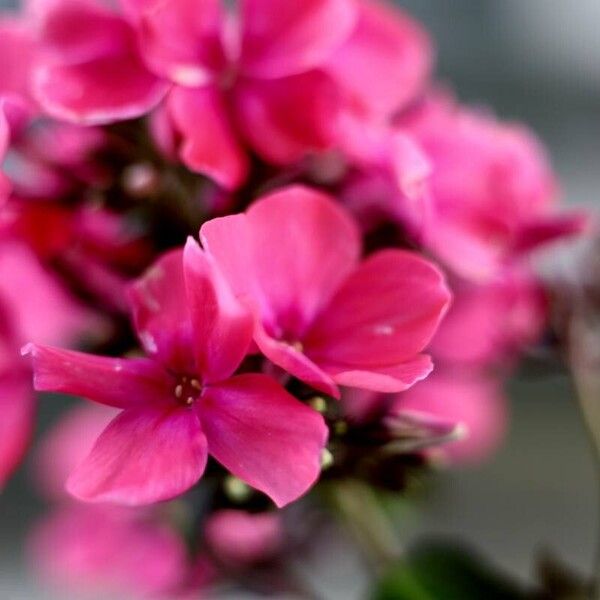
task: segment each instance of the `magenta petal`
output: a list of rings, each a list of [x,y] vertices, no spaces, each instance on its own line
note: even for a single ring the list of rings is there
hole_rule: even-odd
[[[116,359],[34,344],[29,344],[22,349],[23,355],[31,355],[34,369],[34,388],[39,391],[61,392],[79,396],[110,406],[121,408],[130,408],[144,406],[166,406],[173,395],[172,382],[164,370],[153,361],[146,359]]]
[[[195,412],[188,408],[176,408],[172,410],[126,410],[114,419],[100,436],[88,456],[74,471],[67,482],[67,489],[72,495],[81,500],[97,502],[109,502],[126,505],[143,505],[173,498],[183,493],[198,481],[204,471],[207,459],[206,440]]]
[[[230,471],[253,487],[267,494],[280,507],[292,502],[302,495],[314,484],[320,473],[320,457],[327,439],[327,430],[322,416],[293,397],[272,379],[263,375],[250,374],[236,377],[227,382],[208,389],[202,400],[201,417],[210,453]]]
[[[35,406],[34,396],[30,381],[25,372],[11,375],[4,374],[0,379],[0,490],[21,460],[29,444],[33,429]]]
[[[187,303],[183,267],[183,250],[173,250],[162,257],[140,278],[129,289],[129,299],[138,335],[143,346],[147,353],[179,372],[193,372],[194,364],[193,355],[191,351],[192,333],[191,323]]]
[[[168,89],[168,85],[150,74],[135,57],[125,55],[102,58],[78,65],[63,65],[47,66],[40,68],[36,74],[34,85],[35,96],[47,113],[56,118],[87,125],[110,123],[116,121],[135,118],[147,113],[161,101]]]
[[[249,256],[255,283],[262,293],[264,303],[261,307],[265,327],[271,336],[297,341],[316,314],[332,296],[344,278],[356,264],[360,249],[359,231],[352,218],[326,195],[304,187],[296,186],[280,190],[255,202],[247,212],[245,239],[234,236],[243,230],[241,217],[228,217],[216,220],[214,228],[210,222],[202,228],[202,237],[210,254],[214,257],[237,294],[254,293],[246,268]],[[233,238],[237,244],[230,244]]]
[[[311,152],[328,149],[333,145],[340,102],[338,90],[327,75],[317,70],[272,81],[242,79],[236,86],[234,100],[238,127],[248,142],[260,156],[269,162],[279,165],[288,165],[300,160]]]
[[[356,103],[368,112],[376,116],[387,116],[404,106],[420,93],[428,79],[433,61],[433,49],[426,32],[415,22],[396,8],[389,8],[380,3],[369,0],[361,3],[360,15],[354,32],[328,63],[327,70],[340,85],[346,89]]]
[[[384,393],[392,393],[404,391],[416,383],[424,379],[431,373],[433,366],[431,359],[428,355],[421,354],[410,360],[390,367],[382,367],[378,368],[370,367],[364,370],[357,369],[343,365],[331,365],[323,366],[323,370],[329,374],[338,385],[374,391]]]
[[[140,30],[142,47],[145,60],[149,63],[154,71],[183,86],[196,87],[215,79],[226,64],[221,37],[223,18],[220,0],[167,0],[156,3],[149,9],[142,13]]]
[[[253,320],[251,313],[239,303],[214,263],[214,259],[203,252],[195,241],[190,238],[185,246],[184,255],[184,267],[187,296],[192,322],[196,369],[205,383],[220,381],[232,375],[245,356],[252,340]]]
[[[241,70],[245,75],[262,78],[277,78],[300,73],[323,64],[328,57],[349,35],[355,22],[356,14],[354,3],[350,0],[241,0],[242,27]]]
[[[310,385],[315,389],[336,398],[340,398],[340,392],[330,375],[323,370],[303,354],[301,350],[286,342],[278,341],[267,334],[261,324],[257,323],[254,334],[254,338],[260,350],[268,359],[291,375]]]
[[[306,354],[318,364],[347,365],[347,371],[377,369],[383,367],[394,367],[411,359],[428,344],[436,330],[448,306],[450,295],[441,272],[428,261],[413,253],[399,250],[386,250],[373,255],[363,262],[345,281],[327,308],[312,325],[311,330],[304,340]]]
[[[183,140],[180,151],[181,159],[192,170],[203,174],[213,179],[224,188],[235,189],[246,179],[248,168],[248,160],[229,121],[227,109],[219,92],[211,87],[206,88],[188,89],[176,86],[169,95],[168,104],[171,117]]]

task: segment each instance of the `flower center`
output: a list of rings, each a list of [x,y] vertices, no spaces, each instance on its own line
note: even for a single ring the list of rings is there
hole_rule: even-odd
[[[178,379],[174,389],[174,395],[177,402],[191,407],[198,399],[201,394],[203,388],[199,380],[195,378],[183,376]]]

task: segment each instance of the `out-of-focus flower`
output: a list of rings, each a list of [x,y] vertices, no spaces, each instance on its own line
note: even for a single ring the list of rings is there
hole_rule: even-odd
[[[457,273],[468,278],[491,279],[508,264],[541,245],[560,237],[582,233],[587,219],[581,214],[559,214],[556,208],[557,184],[543,148],[531,132],[521,125],[500,122],[485,112],[461,107],[442,92],[428,98],[421,106],[404,114],[397,122],[403,132],[411,134],[422,147],[432,164],[430,187],[432,210],[423,242]]]
[[[391,116],[419,95],[428,80],[433,53],[427,34],[405,14],[372,1],[330,0],[244,0],[232,11],[217,0],[176,0],[121,3],[122,13],[108,8],[103,2],[62,0],[41,11],[41,62],[35,78],[36,96],[47,112],[57,118],[88,123],[107,123],[144,114],[166,97],[153,120],[153,132],[158,135],[159,146],[171,153],[176,148],[186,166],[210,177],[225,188],[236,189],[248,176],[249,162],[245,145],[268,162],[281,167],[295,163],[309,154],[334,148],[348,153],[352,160],[393,163],[406,162],[404,145],[392,141],[402,135],[387,129]],[[380,155],[382,146],[396,146],[391,153],[399,158]],[[370,143],[361,144],[356,134],[369,131]],[[80,24],[77,33],[69,24]]]
[[[168,84],[150,72],[145,65],[139,51],[135,30],[130,23],[101,0],[60,0],[56,2],[41,3],[36,15],[40,52],[33,79],[33,91],[45,112],[60,120],[89,124],[99,124],[141,116],[159,103],[168,90]]]
[[[69,476],[80,462],[91,450],[95,441],[118,412],[117,409],[101,405],[84,404],[76,407],[66,414],[62,416],[58,422],[43,439],[36,453],[35,472],[35,480],[41,492],[48,498],[56,500],[65,500],[71,497],[66,494],[65,486]]]
[[[351,217],[327,196],[307,188],[291,187],[256,201],[245,214],[213,219],[201,228],[201,240],[206,250],[217,262],[238,296],[246,301],[256,316],[254,339],[261,351],[274,363],[320,391],[339,397],[338,384],[389,392],[401,391],[426,376],[431,370],[430,358],[421,353],[435,332],[448,304],[450,296],[442,275],[433,265],[416,254],[397,250],[379,252],[360,263],[360,239],[357,227]]]
[[[488,458],[505,437],[508,419],[508,400],[504,397],[499,381],[489,374],[441,368],[436,370],[430,377],[402,394],[398,394],[392,401],[390,413],[400,415],[406,411],[418,411],[460,425],[464,433],[455,441],[451,441],[435,448],[435,452],[444,456],[454,463],[469,464],[480,462]]]
[[[211,515],[204,526],[204,539],[213,554],[224,564],[235,567],[247,567],[273,558],[282,547],[284,541],[282,524],[280,516],[275,513],[260,513],[254,514],[239,510],[220,510]]]
[[[507,271],[498,280],[485,284],[477,284],[456,281],[453,287],[454,301],[432,342],[430,348],[435,359],[446,364],[467,364],[476,367],[512,363],[526,347],[537,342],[543,331],[546,321],[548,300],[542,286],[532,275],[522,271]]]
[[[18,133],[29,118],[37,113],[37,106],[31,95],[31,76],[36,54],[35,42],[32,29],[29,22],[26,18],[3,14],[0,17],[0,97],[5,104],[6,117],[14,134]]]
[[[42,582],[61,591],[94,598],[173,598],[187,576],[187,562],[186,549],[182,539],[174,531],[143,511],[114,507],[85,505],[70,503],[56,508],[37,524],[30,535],[28,547],[30,565]]]
[[[235,299],[213,263],[191,239],[184,250],[169,253],[132,287],[131,297],[135,321],[140,340],[151,359],[113,359],[31,344],[25,351],[33,355],[35,389],[73,393],[107,405],[123,409],[99,437],[90,454],[77,468],[68,481],[69,492],[80,499],[128,504],[145,504],[175,497],[194,485],[203,473],[209,453],[239,478],[270,496],[281,507],[306,492],[320,473],[320,454],[328,434],[321,415],[299,402],[269,377],[257,374],[232,375],[246,354],[252,338],[252,318]]]

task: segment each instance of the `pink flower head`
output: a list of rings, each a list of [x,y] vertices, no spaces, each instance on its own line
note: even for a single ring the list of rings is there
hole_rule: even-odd
[[[432,163],[431,192],[433,211],[425,242],[432,250],[461,276],[478,279],[493,277],[508,263],[528,251],[556,238],[581,232],[587,220],[581,215],[560,215],[555,210],[557,187],[554,175],[539,141],[522,125],[500,123],[485,112],[460,107],[445,95],[438,93],[429,98],[420,108],[405,115],[398,124],[422,146]]]
[[[548,301],[543,289],[533,276],[524,272],[506,272],[499,280],[483,285],[475,285],[467,282],[457,283],[453,288],[454,302],[431,344],[430,349],[436,359],[446,364],[468,364],[474,366],[481,366],[513,360],[524,348],[538,341],[546,322]]]
[[[271,378],[260,374],[232,375],[245,356],[252,339],[252,318],[233,296],[213,262],[191,239],[183,251],[173,251],[164,257],[130,288],[135,323],[141,342],[150,358],[114,359],[32,344],[24,350],[33,356],[35,389],[71,393],[123,410],[97,439],[89,456],[75,469],[66,486],[78,499],[136,505],[173,498],[189,489],[202,476],[209,453],[235,475],[270,496],[279,507],[291,502],[307,491],[320,473],[320,454],[328,434],[321,416],[291,396]]]
[[[173,598],[173,593],[187,577],[187,562],[186,549],[182,539],[168,527],[143,512],[115,507],[82,505],[71,503],[58,508],[42,519],[31,532],[28,542],[28,556],[31,567],[44,584],[51,586],[63,594],[99,598]]]
[[[441,453],[453,463],[469,464],[481,462],[490,456],[498,447],[505,435],[508,422],[508,403],[502,392],[499,382],[492,378],[481,374],[444,369],[434,372],[426,381],[418,384],[406,392],[397,395],[392,402],[391,414],[401,414],[407,411],[416,411],[461,425],[465,433],[459,439],[440,446],[435,450]]]
[[[451,298],[442,275],[432,264],[413,253],[397,250],[381,251],[360,262],[360,235],[355,221],[328,196],[304,187],[290,187],[257,200],[246,213],[215,219],[205,224],[200,233],[204,248],[221,268],[237,296],[250,306],[256,317],[253,340],[269,359],[292,375],[321,391],[339,398],[338,384],[389,392],[404,390],[427,375],[432,368],[430,358],[421,353],[434,334]]]
[[[210,516],[205,525],[204,532],[204,538],[211,552],[224,564],[239,567],[247,566],[273,558],[283,545],[284,535],[280,514],[272,513],[251,514],[240,510],[220,510]]]

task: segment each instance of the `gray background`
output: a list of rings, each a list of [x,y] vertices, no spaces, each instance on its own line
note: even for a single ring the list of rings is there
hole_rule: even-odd
[[[492,105],[501,116],[528,121],[550,147],[568,202],[597,206],[600,187],[600,37],[597,32],[600,21],[599,0],[413,0],[400,3],[426,24],[438,42],[440,79],[453,85],[461,100]],[[572,398],[572,391],[564,376],[545,376],[511,383],[513,418],[510,435],[503,450],[487,465],[473,470],[440,474],[438,485],[421,499],[420,511],[397,525],[407,541],[423,533],[455,534],[470,540],[504,568],[526,580],[531,574],[533,555],[542,546],[554,548],[568,563],[585,572],[591,568],[598,517],[594,468]],[[21,556],[23,536],[28,524],[40,508],[28,486],[25,467],[0,496],[0,600],[45,598],[22,570]],[[333,562],[315,564],[311,573],[316,582],[330,590],[327,598],[360,598],[363,581],[351,550],[327,554],[339,557]],[[40,428],[55,418],[61,401],[46,400],[41,407]]]

